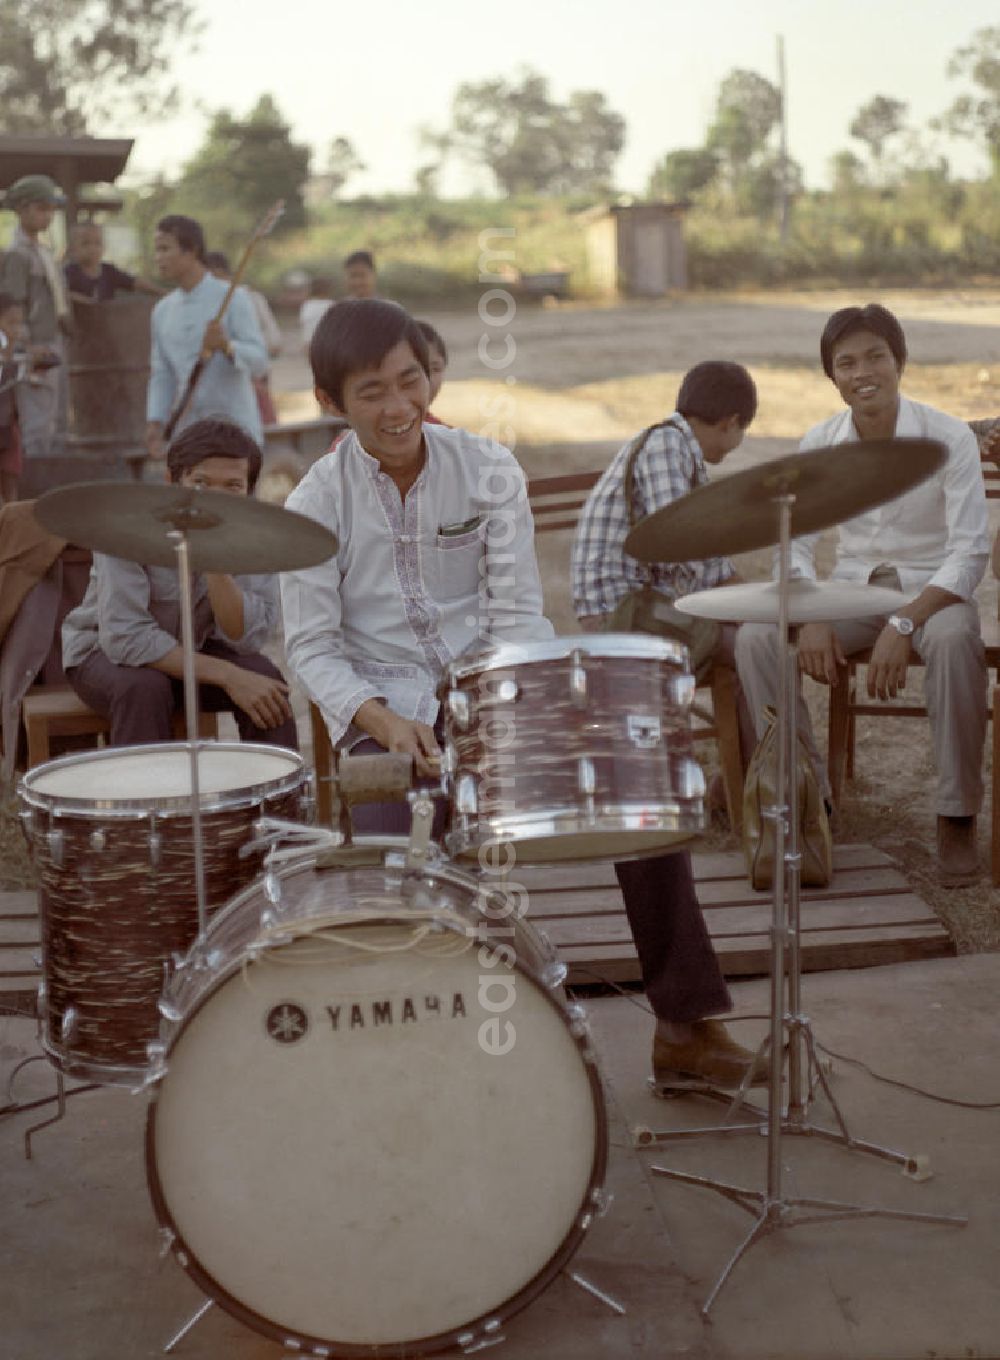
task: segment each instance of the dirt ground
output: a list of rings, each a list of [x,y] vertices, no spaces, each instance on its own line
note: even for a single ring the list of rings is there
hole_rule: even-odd
[[[838,409],[839,397],[818,366],[818,339],[829,312],[869,297],[828,293],[688,297],[623,307],[505,305],[501,299],[484,299],[478,312],[426,314],[446,338],[450,353],[447,381],[434,409],[445,421],[481,431],[502,408],[505,432],[530,476],[602,468],[623,440],[671,410],[682,372],[704,358],[733,358],[748,365],[758,385],[761,409],[743,445],[717,473],[721,476],[793,450],[804,429]],[[873,843],[898,859],[906,875],[943,916],[962,950],[1000,949],[1000,896],[987,886],[946,893],[935,883],[933,781],[926,725],[921,721],[859,721],[857,778],[848,791],[842,813],[841,839]],[[1000,414],[1000,290],[963,291],[890,293],[879,297],[901,316],[911,353],[903,390],[966,419]],[[284,355],[276,361],[273,382],[282,419],[303,419],[317,414],[308,367],[298,336],[289,329]],[[570,533],[555,533],[538,539],[548,612],[562,633],[575,631],[568,590]],[[746,579],[764,579],[771,572],[769,549],[736,560]],[[13,836],[0,847],[0,875],[18,886]],[[807,690],[823,745],[826,693],[810,683]],[[997,614],[997,583],[987,579],[978,592],[983,615]],[[980,844],[985,866],[989,844],[989,794],[980,817]],[[820,554],[830,561],[835,530],[824,535]],[[720,849],[736,842],[718,829],[710,837]],[[920,692],[917,672],[909,692]]]

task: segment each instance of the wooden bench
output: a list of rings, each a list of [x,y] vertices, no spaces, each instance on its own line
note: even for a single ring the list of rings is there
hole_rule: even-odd
[[[88,707],[70,686],[38,686],[28,692],[22,704],[22,717],[27,739],[27,768],[47,762],[51,757],[51,743],[54,738],[83,736],[106,737],[110,731],[109,720]],[[201,713],[199,717],[199,739],[216,739],[218,734],[217,713]],[[186,722],[182,712],[177,712],[173,720],[175,740],[186,740]]]
[[[744,772],[741,759],[736,702],[736,673],[728,667],[714,666],[705,684],[712,696],[713,718],[695,727],[693,734],[696,740],[713,739],[717,742],[728,815],[732,829],[738,834],[741,828]],[[529,480],[527,488],[536,534],[574,529],[580,512],[590,491],[602,475],[603,470]],[[324,824],[330,824],[333,816],[333,759],[327,728],[318,708],[310,702],[310,715],[316,783],[317,819]]]

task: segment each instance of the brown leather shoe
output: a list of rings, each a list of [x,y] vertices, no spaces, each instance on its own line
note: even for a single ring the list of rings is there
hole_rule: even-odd
[[[694,1036],[685,1043],[672,1042],[657,1034],[654,1039],[652,1059],[654,1085],[679,1089],[713,1087],[734,1088],[739,1086],[748,1070],[752,1070],[749,1085],[755,1086],[768,1083],[771,1065],[766,1057],[759,1057],[733,1040],[724,1024],[716,1020],[703,1020],[693,1023]]]
[[[939,869],[939,882],[946,887],[968,886],[977,882],[982,874],[976,847],[976,822],[974,817],[962,818],[937,816],[937,846]]]

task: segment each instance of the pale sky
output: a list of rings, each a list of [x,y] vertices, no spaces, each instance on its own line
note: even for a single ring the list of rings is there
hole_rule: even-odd
[[[453,90],[463,81],[513,75],[525,64],[549,77],[552,95],[563,99],[572,89],[597,88],[628,123],[628,140],[617,170],[618,189],[642,192],[652,165],[666,150],[702,143],[720,82],[733,67],[745,67],[776,81],[776,35],[784,36],[788,82],[789,151],[804,167],[808,186],[823,187],[831,155],[852,142],[846,129],[860,106],[877,93],[907,102],[909,124],[921,128],[965,87],[945,74],[948,57],[978,29],[1000,22],[998,0],[700,0],[445,0],[383,0],[357,5],[322,0],[197,0],[207,25],[196,54],[177,62],[184,108],[167,126],[94,129],[106,135],[138,135],[129,178],[176,170],[202,139],[206,122],[198,108],[223,106],[245,114],[263,91],[273,93],[296,138],[321,153],[336,135],[348,136],[369,170],[351,181],[349,194],[411,189],[413,170],[427,158],[416,140],[419,125],[447,126]],[[986,160],[973,142],[936,140],[958,174],[981,175]],[[477,188],[469,173],[455,170],[442,183],[448,193]]]

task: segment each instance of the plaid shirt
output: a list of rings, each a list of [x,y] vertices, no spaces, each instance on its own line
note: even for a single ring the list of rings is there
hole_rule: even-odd
[[[642,564],[625,553],[623,544],[630,528],[624,488],[625,467],[634,439],[621,448],[589,496],[577,523],[572,556],[572,591],[575,612],[579,618],[611,613],[625,596],[648,581],[671,598],[720,585],[736,573],[729,557],[712,557],[697,562]],[[703,455],[692,429],[683,417],[674,412],[670,424],[654,430],[636,461],[634,471],[634,510],[636,522],[709,480]]]

